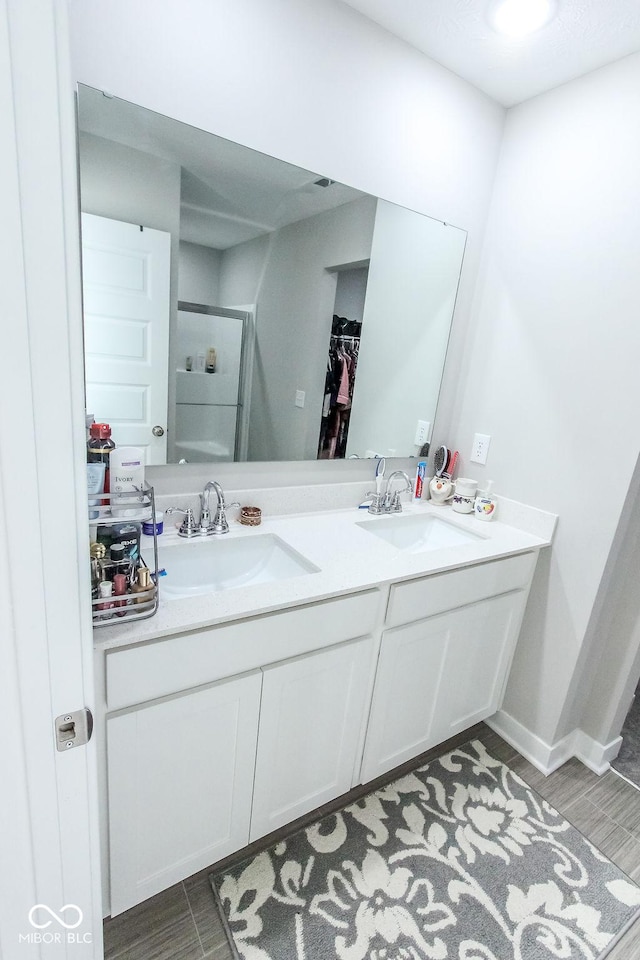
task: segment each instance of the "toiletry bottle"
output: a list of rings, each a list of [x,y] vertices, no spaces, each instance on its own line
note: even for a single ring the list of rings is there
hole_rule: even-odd
[[[113,615],[109,612],[102,612],[105,611],[109,611],[113,608],[114,604],[113,600],[111,600],[113,589],[113,585],[111,581],[101,581],[99,584],[99,595],[101,602],[97,604],[97,610],[101,612],[100,617],[109,617]]]
[[[130,492],[139,495],[133,496],[121,496],[113,497],[111,501],[111,512],[114,517],[127,517],[134,516],[140,512],[142,504],[139,492],[144,488],[145,478],[144,449],[131,446],[120,446],[110,454],[110,493],[115,494],[122,494]]]
[[[484,521],[490,521],[494,519],[497,505],[496,499],[491,494],[493,485],[493,481],[488,481],[484,490],[479,491],[474,503],[474,512],[477,519]]]
[[[207,351],[205,370],[208,373],[214,373],[216,369],[216,364],[217,360],[215,348],[210,347]]]
[[[105,463],[90,462],[86,464],[88,494],[95,494],[104,492]],[[88,500],[89,508],[88,515],[90,520],[99,518],[99,505],[104,501],[99,497],[89,496]]]
[[[140,557],[140,547],[141,525],[142,524],[130,521],[124,521],[121,523],[113,524],[111,528],[112,539],[111,544],[121,544],[124,548],[124,558],[136,567]]]
[[[110,492],[110,457],[111,453],[115,448],[115,443],[111,438],[111,429],[109,424],[103,423],[93,423],[90,429],[90,438],[87,445],[87,460],[89,463],[96,462],[105,464],[104,493]]]
[[[147,567],[140,567],[138,570],[138,577],[137,582],[132,585],[131,592],[135,594],[142,594],[142,596],[137,597],[134,599],[134,603],[145,603],[152,599],[151,595],[147,595],[145,591],[150,591],[152,586],[150,572]]]
[[[95,590],[94,596],[98,596],[99,583],[106,579],[104,573],[105,567],[106,547],[103,543],[95,542],[90,545],[90,555],[92,575],[92,592]]]
[[[113,592],[116,597],[121,597],[126,596],[127,590],[127,579],[124,573],[116,573],[113,579]],[[114,604],[116,608],[126,607],[127,599],[117,599]],[[126,611],[123,609],[116,611],[116,616],[120,617],[125,615]]]
[[[110,557],[110,575],[107,577],[115,582],[117,575],[123,575],[127,578],[131,570],[131,561],[128,555],[125,555],[125,546],[122,542],[112,543],[109,551]]]

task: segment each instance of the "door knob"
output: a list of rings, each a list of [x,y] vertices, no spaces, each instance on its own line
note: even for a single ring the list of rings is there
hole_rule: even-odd
[[[152,434],[156,437],[161,437],[163,436],[165,431],[163,427],[159,425],[155,425],[152,429]]]

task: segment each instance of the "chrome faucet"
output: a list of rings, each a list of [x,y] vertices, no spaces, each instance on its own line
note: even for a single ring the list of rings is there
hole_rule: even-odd
[[[383,512],[390,513],[402,512],[402,506],[400,498],[402,492],[412,492],[412,484],[410,479],[406,472],[401,470],[395,470],[390,475],[387,481],[386,490],[382,507]],[[405,485],[402,490],[398,490],[393,492],[391,488],[392,482],[396,477],[400,477],[404,479]]]
[[[229,526],[226,516],[226,508],[232,506],[241,506],[238,502],[226,504],[222,488],[217,481],[209,481],[200,495],[200,517],[197,523],[191,508],[185,509],[174,507],[167,508],[166,513],[181,513],[185,515],[178,532],[181,537],[190,538],[229,533]],[[217,500],[217,507],[212,521],[209,504],[209,494],[212,489],[216,490]]]
[[[386,513],[397,513],[402,512],[402,504],[400,499],[401,493],[408,491],[411,492],[413,488],[411,481],[407,473],[401,470],[396,470],[391,473],[387,480],[385,493],[369,492],[366,494],[366,498],[371,498],[371,502],[368,513],[378,515]],[[405,480],[405,485],[402,490],[392,491],[391,487],[392,481],[397,477],[401,477]]]
[[[203,492],[200,496],[201,512],[199,524],[199,531],[201,535],[221,535],[229,532],[229,526],[226,515],[226,508],[232,506],[237,506],[241,505],[237,502],[227,505],[225,501],[224,493],[220,484],[216,481],[209,481],[205,486]],[[217,498],[217,505],[213,520],[211,520],[209,504],[209,494],[212,489],[215,490]]]

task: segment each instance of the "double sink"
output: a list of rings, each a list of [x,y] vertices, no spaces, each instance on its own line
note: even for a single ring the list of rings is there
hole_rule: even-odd
[[[269,533],[259,533],[236,538],[218,537],[197,538],[159,545],[159,565],[164,574],[160,583],[160,596],[170,599],[184,598],[246,586],[283,580],[319,571],[318,567],[276,535]],[[401,514],[373,518],[356,522],[355,526],[370,535],[386,542],[398,552],[414,554],[467,544],[484,538],[434,515]]]

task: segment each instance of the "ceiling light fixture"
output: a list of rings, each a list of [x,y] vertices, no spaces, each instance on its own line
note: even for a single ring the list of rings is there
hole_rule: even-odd
[[[490,21],[494,29],[499,33],[512,39],[521,39],[539,30],[551,20],[556,11],[556,0],[493,0],[489,11]]]

